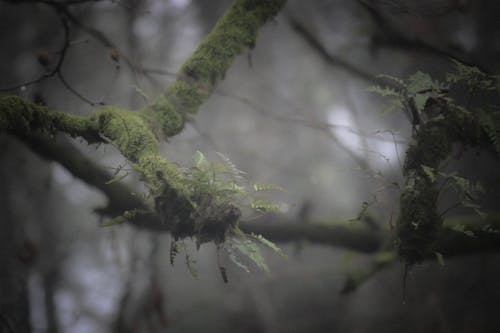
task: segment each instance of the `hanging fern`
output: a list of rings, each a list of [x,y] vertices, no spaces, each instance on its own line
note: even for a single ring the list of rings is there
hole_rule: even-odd
[[[490,113],[483,112],[480,116],[479,120],[482,127],[490,139],[495,149],[496,153],[500,155],[500,112],[499,111],[495,112],[488,112]]]
[[[469,66],[462,63],[454,59],[452,59],[455,68],[454,72],[448,73],[446,76],[446,82],[455,85],[459,84],[463,85],[467,87],[469,91],[480,90],[497,90],[499,76],[491,75],[483,72],[478,68],[474,66]]]
[[[182,182],[184,186],[189,200],[196,211],[190,215],[195,222],[196,240],[198,246],[205,241],[215,241],[218,250],[225,250],[230,260],[238,267],[248,272],[250,271],[240,258],[246,258],[255,264],[260,269],[268,273],[269,269],[259,249],[259,245],[266,246],[282,256],[281,250],[274,244],[260,235],[250,234],[245,234],[238,226],[239,215],[235,217],[236,221],[228,223],[219,220],[228,215],[228,211],[240,212],[235,207],[245,207],[260,214],[281,211],[281,204],[263,197],[261,192],[286,191],[281,186],[270,184],[253,184],[245,178],[246,173],[238,169],[234,163],[225,155],[217,153],[223,163],[208,161],[202,152],[196,151],[192,160],[192,165],[182,170],[183,177]],[[219,263],[219,270],[225,283],[228,279],[227,269]],[[170,253],[172,262],[178,251],[175,241]],[[193,271],[193,264],[186,251],[186,262],[190,271]]]

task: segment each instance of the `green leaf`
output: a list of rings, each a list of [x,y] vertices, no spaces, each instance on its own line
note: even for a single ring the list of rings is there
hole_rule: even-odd
[[[422,169],[431,182],[433,183],[436,181],[436,177],[435,170],[432,168],[422,164],[422,166],[421,164]]]
[[[245,256],[255,263],[258,268],[265,271],[265,272],[269,273],[269,269],[260,251],[259,247],[255,243],[248,239],[244,238],[243,239],[239,238],[233,238],[231,241],[231,245]]]
[[[277,212],[281,211],[281,207],[280,204],[275,203],[262,200],[256,200],[251,203],[251,208],[262,212]]]
[[[138,209],[131,209],[133,210],[128,210],[124,211],[122,215],[113,218],[102,224],[101,226],[106,227],[121,223],[132,220],[138,216],[147,214],[148,212],[144,210]]]
[[[254,191],[265,191],[272,190],[284,192],[286,191],[285,189],[277,185],[269,184],[253,184],[253,187]]]
[[[433,80],[431,76],[427,73],[424,73],[418,70],[415,74],[411,75],[408,79],[408,84],[407,91],[409,95],[416,96],[421,95],[420,91],[421,92],[427,90],[439,90],[440,86],[439,82]]]
[[[395,83],[403,88],[407,88],[405,87],[407,86],[404,80],[390,75],[385,74],[382,74],[375,76],[380,79],[386,79]]]
[[[391,87],[383,87],[379,85],[375,85],[367,88],[367,91],[370,92],[375,93],[383,97],[394,97],[399,98],[400,96],[400,92],[395,89]]]
[[[251,235],[248,235],[263,245],[269,248],[275,252],[277,254],[283,257],[283,258],[287,258],[286,254],[282,253],[284,252],[272,242],[265,238],[261,235],[257,235],[253,233],[249,234]]]
[[[247,266],[242,263],[237,259],[236,255],[232,252],[231,252],[227,255],[229,255],[229,259],[237,266],[243,270],[248,273],[250,273],[250,271]]]
[[[194,155],[193,158],[193,165],[201,170],[207,167],[209,163],[208,162],[204,155],[204,154],[197,150]]]
[[[236,179],[240,180],[244,180],[244,175],[246,175],[246,172],[239,170],[233,162],[225,155],[219,152],[216,152],[219,157],[224,161],[225,166],[226,166],[229,173]]]
[[[483,72],[478,68],[474,66],[469,66],[462,63],[456,60],[451,59],[455,66],[455,72],[447,74],[446,81],[451,84],[462,84],[468,87],[469,91],[478,90],[497,90],[498,76],[489,75]]]

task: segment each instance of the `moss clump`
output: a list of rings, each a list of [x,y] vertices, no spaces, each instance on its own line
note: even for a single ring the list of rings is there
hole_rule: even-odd
[[[423,165],[434,168],[438,167],[442,160],[443,160],[451,153],[452,147],[452,143],[449,138],[448,132],[444,123],[435,123],[421,128],[415,136],[416,143],[410,146],[407,151],[404,167],[405,174],[408,174],[410,170],[419,169]]]
[[[33,132],[44,132],[53,135],[58,131],[62,131],[74,137],[81,136],[91,142],[101,141],[96,139],[96,132],[88,118],[59,112],[51,112],[47,107],[26,101],[17,96],[6,96],[0,98],[0,130],[4,130],[19,135],[26,135]]]
[[[115,145],[127,159],[134,163],[138,161],[143,156],[157,153],[158,148],[158,144],[157,140],[145,121],[138,112],[131,111],[109,106],[100,109],[93,114],[90,119],[98,130],[101,136],[107,141]]]
[[[190,83],[186,81],[178,80],[169,86],[166,93],[166,97],[171,104],[175,107],[175,109],[184,114],[191,114],[196,112],[198,108],[209,96],[209,91],[205,88],[197,85],[195,81]]]
[[[181,181],[182,177],[178,167],[169,162],[164,158],[157,154],[149,154],[141,157],[139,161],[134,166],[140,173],[143,181],[147,183],[153,195],[159,195],[167,182],[168,186],[177,190],[185,192]]]
[[[407,264],[413,264],[422,261],[428,254],[428,250],[430,246],[436,238],[442,224],[442,219],[438,214],[436,208],[436,202],[438,193],[433,184],[425,174],[412,170],[408,176],[406,185],[400,200],[400,214],[397,227],[398,244],[398,251],[400,256],[404,259]]]
[[[226,72],[232,63],[234,59],[244,48],[248,47],[253,48],[256,40],[259,28],[268,20],[275,16],[284,5],[286,1],[282,0],[257,1],[253,0],[243,0],[241,1],[236,1],[233,5],[217,23],[215,27],[212,31],[202,42],[198,48],[190,58],[185,62],[181,68],[180,73],[195,80],[210,90],[219,81],[223,79]]]
[[[442,219],[437,212],[437,203],[438,193],[435,182],[426,175],[422,166],[437,169],[442,161],[451,153],[453,139],[447,126],[449,125],[446,118],[439,121],[429,122],[420,127],[414,138],[416,142],[408,148],[404,166],[404,173],[406,177],[406,183],[400,199],[400,214],[397,225],[398,247],[398,252],[408,265],[412,265],[421,261],[427,256],[431,245],[436,239],[438,233],[442,226]]]
[[[147,121],[156,134],[161,133],[167,137],[172,136],[180,132],[184,125],[187,115],[194,114],[198,109],[208,98],[217,83],[224,78],[225,73],[230,67],[236,56],[248,47],[253,48],[256,40],[259,28],[268,20],[275,16],[285,4],[286,0],[240,0],[235,2],[201,43],[197,49],[181,67],[176,81],[167,87],[165,94],[160,95],[155,103],[145,108],[141,114]]]
[[[174,136],[182,130],[185,122],[185,118],[183,115],[182,110],[174,107],[170,100],[166,98],[166,96],[161,94],[155,103],[148,106],[143,110],[141,111],[141,115],[148,123],[152,131],[159,137],[161,132],[166,137]]]
[[[26,133],[42,128],[43,119],[47,117],[47,109],[41,106],[38,111],[41,115],[35,117],[34,105],[25,102],[20,98],[16,96],[7,96],[0,99],[0,129],[12,132]]]

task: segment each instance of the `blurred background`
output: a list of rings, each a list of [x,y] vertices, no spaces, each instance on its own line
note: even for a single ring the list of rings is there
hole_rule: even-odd
[[[271,271],[269,275],[253,267],[250,274],[227,262],[229,284],[221,281],[215,245],[206,243],[198,250],[190,240],[183,244],[198,274],[192,275],[182,252],[172,267],[169,260],[170,236],[124,225],[103,228],[95,209],[106,205],[106,197],[55,162],[44,160],[15,138],[2,134],[0,138],[0,292],[0,332],[339,332],[498,332],[500,321],[497,314],[500,297],[498,254],[486,253],[447,259],[444,265],[428,261],[411,270],[403,291],[403,269],[399,261],[375,273],[349,293],[344,292],[346,279],[371,265],[372,256],[349,249],[297,239],[278,244],[288,256],[288,260],[263,250]],[[217,151],[229,157],[253,182],[277,184],[287,190],[279,196],[287,204],[277,219],[283,223],[365,223],[356,219],[364,206],[370,206],[370,220],[389,235],[398,213],[399,187],[403,182],[401,168],[406,148],[411,141],[412,127],[403,112],[384,113],[384,99],[368,91],[379,73],[405,78],[419,70],[441,79],[452,68],[451,57],[493,73],[499,73],[500,39],[500,3],[493,0],[328,0],[306,1],[290,0],[281,14],[262,28],[255,48],[241,53],[217,90],[182,132],[161,146],[164,157],[186,167],[198,149],[210,160],[218,160]],[[175,72],[232,2],[225,0],[169,0],[61,1],[60,13],[42,1],[0,1],[0,88],[3,94],[15,94],[65,112],[88,115],[101,103],[137,109],[152,101],[175,77]],[[478,175],[494,189],[498,183],[498,163],[491,155],[470,156],[451,164],[464,175]],[[113,172],[119,165],[127,169],[126,162],[112,146],[90,146],[76,139],[71,142],[83,154]],[[65,37],[60,15],[68,22],[70,45],[58,73],[33,84],[27,84],[55,67]],[[144,190],[132,174],[123,180],[139,193]],[[485,199],[493,209],[499,198],[493,194]],[[18,313],[29,313],[29,318],[18,317]]]

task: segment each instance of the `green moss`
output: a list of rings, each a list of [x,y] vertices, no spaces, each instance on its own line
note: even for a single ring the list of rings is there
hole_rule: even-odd
[[[167,99],[162,93],[155,103],[146,107],[141,113],[141,115],[148,123],[153,132],[159,137],[161,133],[165,136],[168,137],[178,134],[183,128],[185,120],[181,110],[174,107],[169,99]]]
[[[436,238],[442,224],[442,220],[436,210],[436,203],[438,192],[426,175],[417,172],[414,170],[409,174],[405,188],[401,196],[400,203],[400,214],[397,225],[398,247],[398,251],[400,256],[405,259],[406,263],[413,264],[422,261],[428,254],[428,250],[430,246]]]
[[[447,129],[445,119],[439,122],[429,123],[419,129],[415,136],[416,142],[408,148],[404,167],[404,173],[406,177],[406,183],[400,199],[400,214],[397,225],[398,247],[399,255],[410,265],[422,261],[429,253],[430,246],[436,239],[438,233],[442,226],[442,219],[437,212],[437,203],[438,191],[435,184],[425,173],[421,165],[437,170],[441,162],[452,152],[452,139]]]
[[[183,65],[180,70],[181,74],[195,80],[201,85],[211,90],[216,83],[224,78],[226,72],[232,63],[235,57],[245,48],[253,48],[257,37],[258,29],[268,20],[276,15],[286,1],[282,0],[259,1],[251,0],[236,1],[236,2],[218,22],[212,31],[202,42],[198,48],[194,53]]]
[[[50,120],[47,108],[27,102],[16,96],[8,96],[0,98],[0,129],[12,132],[28,133],[37,130],[50,130]]]
[[[135,168],[141,173],[143,180],[151,186],[152,186],[153,195],[158,195],[162,190],[165,182],[170,185],[168,186],[180,191],[183,191],[183,187],[181,183],[182,176],[178,167],[171,163],[170,163],[164,158],[157,154],[144,154],[135,165]]]
[[[22,99],[17,96],[6,96],[0,98],[0,129],[14,133],[24,135],[36,131],[50,134],[54,134],[58,131],[62,131],[74,137],[78,136],[82,136],[88,139],[95,137],[93,134],[94,130],[91,125],[88,118],[59,112],[51,112],[47,107],[29,102]]]
[[[155,103],[147,107],[142,113],[143,117],[147,120],[156,133],[161,132],[167,137],[175,135],[182,130],[187,115],[195,113],[198,109],[208,98],[217,83],[224,78],[225,73],[230,67],[236,56],[248,47],[253,48],[257,37],[258,29],[268,20],[277,14],[286,1],[282,0],[240,0],[235,3],[217,23],[215,27],[200,44],[198,48],[181,67],[177,80],[167,87],[165,94],[160,96]]]
[[[158,143],[156,138],[139,112],[131,111],[109,106],[106,106],[96,111],[91,117],[91,121],[98,130],[101,136],[108,142],[113,144],[121,151],[124,156],[134,163],[138,161],[143,156],[157,153],[158,147]]]
[[[419,169],[423,165],[433,168],[438,167],[442,160],[446,158],[451,152],[452,148],[452,144],[445,126],[441,126],[437,124],[435,125],[425,127],[420,130],[415,137],[416,143],[410,146],[407,151],[404,168],[405,174],[410,170]]]
[[[141,175],[143,180],[155,198],[156,209],[171,226],[174,237],[196,236],[199,241],[222,241],[228,226],[234,226],[240,213],[237,208],[229,204],[216,204],[210,194],[204,193],[198,195],[204,198],[203,203],[193,201],[185,177],[179,169],[159,155],[157,138],[161,132],[168,137],[179,133],[183,128],[187,116],[196,112],[201,104],[205,102],[218,82],[224,78],[235,57],[245,49],[254,47],[258,30],[262,24],[276,15],[286,1],[282,0],[237,0],[234,4],[218,22],[212,32],[201,42],[199,47],[180,69],[178,78],[157,101],[140,112],[135,112],[111,106],[100,108],[89,117],[82,117],[61,113],[51,112],[46,108],[23,101],[17,97],[0,98],[0,130],[15,131],[22,135],[35,130],[53,132],[62,131],[74,136],[82,136],[90,142],[107,142],[114,145]]]
[[[209,97],[209,91],[201,87],[197,87],[196,82],[189,83],[185,81],[178,80],[172,84],[167,88],[166,97],[171,104],[175,107],[175,109],[183,113],[195,113],[200,105]]]

